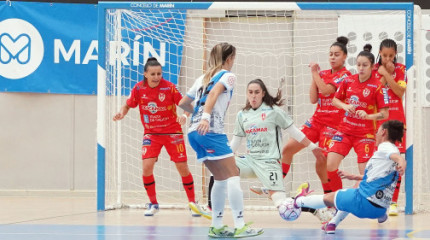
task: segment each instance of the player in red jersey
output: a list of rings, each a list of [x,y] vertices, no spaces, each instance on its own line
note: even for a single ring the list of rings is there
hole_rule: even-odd
[[[389,110],[389,120],[398,120],[404,123],[404,129],[406,129],[406,121],[404,112],[402,99],[406,90],[406,82],[405,65],[398,63],[396,58],[397,52],[397,45],[395,41],[391,39],[386,39],[381,42],[379,50],[379,60],[374,69],[375,77],[378,78],[386,89],[390,99]],[[401,181],[401,177],[399,176],[392,200],[389,210],[389,216],[398,216],[397,203]],[[404,134],[401,142],[397,142],[396,145],[401,153],[406,153],[406,134]],[[378,127],[385,121],[377,121]]]
[[[159,209],[158,201],[156,197],[155,182],[153,174],[154,166],[162,148],[164,145],[182,178],[182,182],[188,198],[189,202],[195,202],[195,196],[193,178],[189,170],[187,163],[187,158],[183,136],[182,129],[180,125],[186,123],[186,115],[177,117],[176,106],[183,97],[174,84],[162,78],[162,69],[161,65],[156,58],[149,58],[144,67],[144,80],[137,83],[133,88],[129,97],[118,113],[113,118],[114,121],[120,120],[124,118],[130,109],[139,106],[140,115],[144,130],[142,149],[143,169],[143,183],[150,201],[148,208],[145,212],[145,216],[153,216]]]
[[[327,158],[327,165],[329,184],[330,189],[334,192],[342,188],[342,181],[338,174],[338,168],[341,162],[353,147],[357,155],[357,161],[360,174],[363,176],[366,164],[374,152],[376,125],[375,120],[385,120],[388,116],[389,99],[385,89],[380,83],[379,79],[375,78],[372,70],[374,66],[375,58],[370,51],[372,47],[370,44],[366,44],[363,51],[360,52],[357,57],[357,66],[358,74],[353,75],[345,79],[337,90],[333,99],[333,105],[345,111],[345,115],[342,120],[339,126],[338,131],[333,137],[329,147],[329,152]]]
[[[346,45],[349,40],[345,37],[338,37],[336,41],[330,46],[329,59],[331,69],[320,71],[320,66],[316,63],[309,64],[312,74],[312,81],[310,89],[310,100],[312,104],[317,104],[317,107],[312,117],[306,121],[301,128],[301,131],[314,143],[318,142],[320,148],[324,149],[325,156],[327,153],[328,146],[342,118],[344,111],[332,105],[332,101],[334,94],[339,86],[345,78],[352,74],[343,66],[347,57],[347,50]],[[305,147],[293,138],[290,138],[284,147],[282,153],[282,168],[284,178],[288,174],[294,155]],[[323,161],[319,160],[316,161],[316,171],[321,181],[325,193],[330,192],[328,185],[327,170],[327,163],[325,158]],[[333,214],[325,209],[316,210],[312,209],[302,209],[302,211],[308,211],[313,213],[323,222],[329,221]]]

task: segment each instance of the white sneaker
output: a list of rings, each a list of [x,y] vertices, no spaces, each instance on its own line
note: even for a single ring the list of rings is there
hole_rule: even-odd
[[[269,195],[269,189],[268,189],[264,187],[252,186],[251,185],[250,190],[256,194],[261,195]]]
[[[323,224],[328,222],[334,217],[336,213],[336,209],[334,208],[327,208],[327,207],[325,208],[317,209],[314,214],[320,221]]]
[[[147,216],[155,216],[153,215],[159,211],[159,204],[154,204],[150,203],[148,204],[147,205],[147,210],[145,210],[144,215]]]

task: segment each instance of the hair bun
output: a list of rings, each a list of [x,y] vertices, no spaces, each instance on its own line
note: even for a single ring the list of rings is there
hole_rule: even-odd
[[[149,57],[147,60],[147,62],[150,61],[159,61],[154,57]]]
[[[372,48],[372,45],[370,44],[366,44],[363,48],[364,51],[371,52]]]
[[[338,36],[340,37],[337,37],[336,41],[346,46],[349,41],[349,40],[348,38],[343,36]]]

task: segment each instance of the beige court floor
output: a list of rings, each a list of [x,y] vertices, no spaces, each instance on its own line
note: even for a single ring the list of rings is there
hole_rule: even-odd
[[[205,228],[209,226],[210,221],[201,217],[192,217],[189,210],[183,209],[172,210],[168,209],[162,209],[153,217],[145,217],[142,209],[125,209],[96,212],[96,197],[55,196],[55,194],[48,196],[0,196],[0,239],[23,239],[21,238],[2,238],[2,226],[11,226],[26,227],[46,225],[47,226],[83,226],[149,226],[162,228],[167,227]],[[376,230],[399,231],[393,239],[414,238],[430,238],[430,213],[420,213],[406,216],[401,212],[398,217],[390,217],[387,222],[380,224],[375,220],[357,218],[351,215],[340,224],[337,229],[372,231]],[[262,227],[266,229],[283,230],[287,229],[291,230],[308,229],[314,231],[319,229],[321,225],[315,217],[308,213],[303,213],[298,220],[291,222],[282,221],[275,211],[247,211],[244,215],[246,221],[253,221],[255,226]],[[225,223],[232,226],[231,214],[226,210]],[[163,238],[150,238],[154,240]],[[11,237],[11,233],[5,236]],[[389,237],[380,239],[391,239]]]

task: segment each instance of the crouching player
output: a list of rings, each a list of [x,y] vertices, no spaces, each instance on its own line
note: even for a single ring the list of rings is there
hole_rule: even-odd
[[[305,188],[296,196],[295,201],[296,207],[322,208],[326,207],[336,207],[338,211],[333,219],[324,225],[323,229],[326,233],[333,234],[339,223],[350,213],[360,218],[366,218],[377,219],[381,223],[387,219],[386,211],[390,206],[391,201],[396,185],[398,177],[404,174],[406,163],[405,159],[401,156],[399,151],[395,144],[397,141],[401,142],[404,132],[404,124],[397,120],[389,120],[381,125],[376,134],[376,142],[377,150],[372,156],[366,166],[365,171],[363,176],[350,174],[345,172],[339,172],[340,177],[352,180],[362,180],[358,188],[350,189],[344,189],[324,195],[316,195],[306,196],[309,192],[309,188]]]

